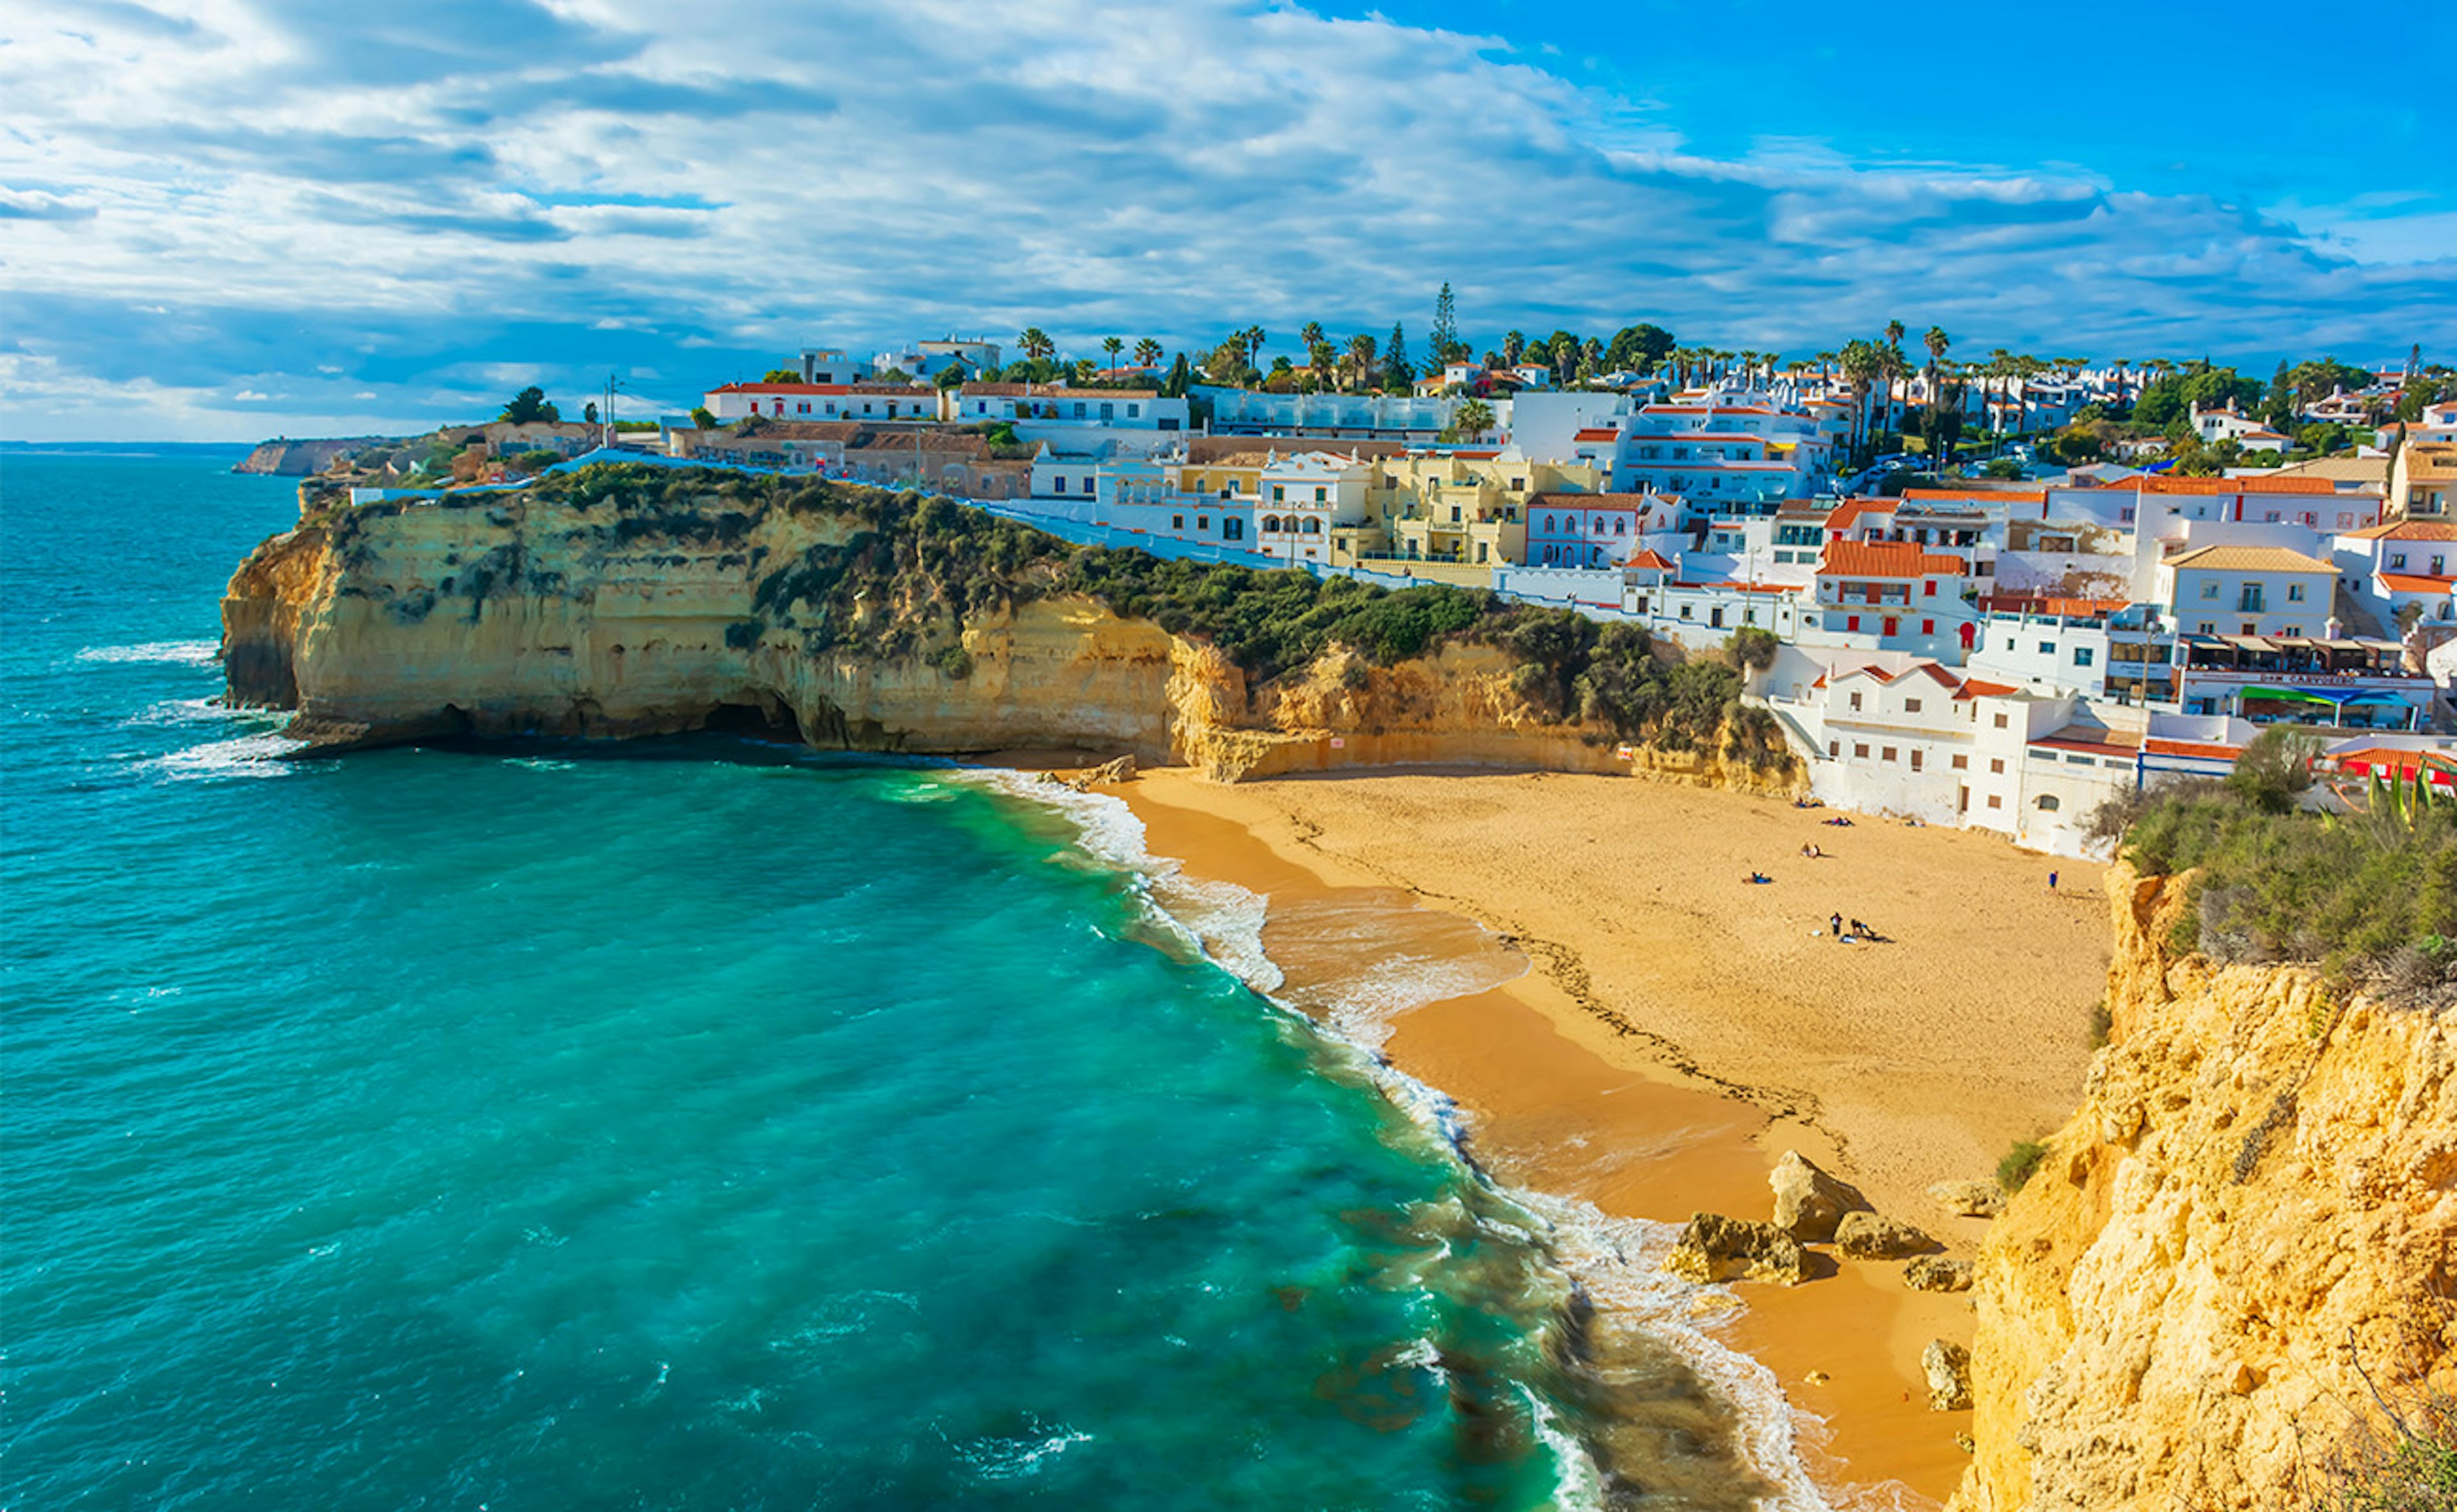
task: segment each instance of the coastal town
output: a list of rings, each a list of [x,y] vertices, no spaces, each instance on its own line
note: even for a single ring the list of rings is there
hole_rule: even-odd
[[[401,441],[267,445],[254,465],[274,470],[328,469],[360,499],[493,484],[606,455],[836,479],[945,495],[1078,543],[1406,588],[1438,583],[1637,626],[1692,653],[1729,651],[1745,668],[1745,700],[1770,714],[1805,777],[1807,800],[1913,822],[1982,829],[2054,856],[2104,854],[2090,818],[2109,798],[2174,777],[2224,776],[2261,728],[2283,724],[2313,734],[2330,774],[2457,787],[2450,684],[2457,669],[2457,379],[2415,351],[2388,365],[2282,362],[2266,383],[2208,362],[1952,358],[1949,333],[1903,326],[1805,358],[1689,346],[1644,323],[1606,339],[1510,334],[1478,357],[1457,337],[1445,287],[1422,375],[1408,360],[1404,328],[1336,343],[1307,324],[1295,355],[1266,358],[1267,333],[1253,326],[1165,365],[1159,342],[1102,341],[1105,363],[1063,358],[1050,337],[920,340],[865,358],[814,344],[791,365],[711,386],[692,412],[617,421],[615,387],[572,419],[533,388],[491,421]]]

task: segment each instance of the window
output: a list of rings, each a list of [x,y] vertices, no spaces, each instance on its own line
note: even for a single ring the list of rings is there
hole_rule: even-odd
[[[1172,514],[1170,527],[1171,530],[1182,530],[1184,527],[1183,514]]]
[[[1104,402],[1100,406],[1100,417],[1104,422],[1114,418],[1114,406],[1112,403]]]
[[[1991,795],[1987,797],[1986,806],[1991,810],[2000,809],[2002,805],[2001,796]]]
[[[2042,812],[2057,812],[2060,808],[2060,799],[2054,794],[2041,794],[2036,800],[2036,808]]]
[[[1839,741],[1835,741],[1829,740],[1829,757],[1839,757]]]
[[[1910,766],[1914,772],[1923,770],[1923,752],[1917,748],[1912,748],[1910,753]]]
[[[1516,492],[1523,491],[1525,487],[1525,479],[1521,477],[1513,477],[1510,482],[1510,490]]]
[[[1072,407],[1073,418],[1085,418],[1087,411],[1087,407],[1085,402],[1075,402]]]
[[[2289,602],[2302,602],[2305,598],[2305,585],[2299,583],[2290,583],[2287,588],[2286,597]]]
[[[1308,518],[1304,521],[1303,533],[1310,535],[1320,535],[1322,531],[1322,522],[1316,518]]]
[[[1197,522],[1197,531],[1208,532],[1208,515],[1198,515]]]
[[[1847,626],[1847,631],[1855,632],[1861,630],[1861,616],[1853,615],[1848,617]]]
[[[2212,581],[2201,584],[2200,598],[2204,600],[2214,600],[2219,597],[2220,586],[2217,582]]]
[[[1063,494],[1067,491],[1066,480],[1063,476],[1053,477],[1053,493]]]
[[[1906,713],[1914,714],[1919,713],[1922,708],[1922,701],[1917,698],[1906,698],[1904,707]]]
[[[2076,647],[2074,653],[2074,664],[2078,667],[2087,667],[2093,665],[2094,652],[2090,647]]]
[[[1935,621],[1931,619],[1923,619],[1921,623],[1921,634],[1926,635],[1933,635],[1935,632]]]
[[[1882,760],[1889,763],[1893,762],[1897,759],[1897,751],[1895,747],[1887,746],[1882,749]]]
[[[2004,729],[2008,727],[2008,715],[2000,712],[1993,715],[1993,728]]]
[[[1126,414],[1129,419],[1140,418],[1140,403],[1129,403],[1126,407]]]
[[[1861,710],[1863,706],[1863,696],[1860,693],[1854,692],[1849,696],[1849,708],[1855,712]]]
[[[1543,529],[1546,534],[1556,533],[1556,521],[1553,515],[1548,514],[1544,518]]]
[[[1899,632],[1899,620],[1893,617],[1887,617],[1884,621],[1883,634],[1889,637],[1897,635]]]
[[[1951,765],[1953,770],[1968,770],[1969,759],[1967,756],[1957,754],[1951,757]]]
[[[1855,758],[1866,759],[1869,754],[1869,747],[1864,743],[1855,743],[1854,749]]]
[[[1313,501],[1318,503],[1327,502],[1327,488],[1318,486],[1313,491]]]
[[[2199,622],[2197,627],[2198,633],[2206,635],[2215,633],[2216,628],[2214,622]]]
[[[1936,584],[1934,580],[1923,580],[1923,596],[1935,596],[1936,589]]]
[[[2389,558],[2387,566],[2389,570],[2404,570],[2406,566],[2406,556],[2403,553],[2392,553]]]
[[[1274,485],[1271,489],[1273,502],[1283,504],[1286,500],[1286,486]]]

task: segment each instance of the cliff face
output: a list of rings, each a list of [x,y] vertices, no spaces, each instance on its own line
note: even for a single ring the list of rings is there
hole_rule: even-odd
[[[1073,593],[979,607],[924,634],[908,605],[857,600],[850,613],[814,609],[831,562],[861,533],[860,521],[827,510],[747,507],[712,496],[685,507],[505,494],[377,504],[336,511],[261,545],[234,576],[223,604],[224,656],[235,699],[298,711],[292,733],[334,745],[378,743],[437,734],[631,735],[727,725],[791,727],[815,746],[948,754],[1033,746],[1131,752],[1143,759],[1187,762],[1222,778],[1408,760],[1514,763],[1571,770],[1619,770],[1611,743],[1589,744],[1579,728],[1546,722],[1517,692],[1497,652],[1458,645],[1388,667],[1339,651],[1258,691],[1215,650]]]
[[[294,441],[279,440],[262,443],[252,449],[250,455],[233,467],[233,472],[301,477],[322,471],[336,457],[361,448],[384,438],[358,437]]]
[[[2457,1383],[2457,1015],[2337,1002],[2309,971],[2173,960],[2163,945],[2185,893],[2177,879],[2140,879],[2120,866],[2109,878],[2116,946],[2110,978],[2111,1043],[2095,1061],[2079,1113],[2049,1140],[2046,1160],[1996,1222],[1978,1262],[1973,1375],[1975,1459],[1952,1504],[1965,1512],[2263,1507],[2304,1504],[2302,1481],[2371,1400],[2357,1365],[2385,1391]]]

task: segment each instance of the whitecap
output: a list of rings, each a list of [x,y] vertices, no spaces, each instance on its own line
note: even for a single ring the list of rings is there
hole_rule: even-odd
[[[956,1452],[976,1475],[986,1481],[1005,1481],[1021,1479],[1037,1473],[1043,1461],[1077,1444],[1093,1441],[1093,1435],[1069,1429],[1040,1436],[990,1437],[956,1445]]]
[[[80,650],[73,658],[78,661],[112,663],[161,663],[203,668],[218,664],[219,647],[217,641],[166,641],[122,646],[92,647]]]
[[[260,733],[208,743],[154,757],[140,765],[177,779],[230,777],[277,777],[291,775],[294,769],[284,757],[306,747],[306,743],[274,733]]]

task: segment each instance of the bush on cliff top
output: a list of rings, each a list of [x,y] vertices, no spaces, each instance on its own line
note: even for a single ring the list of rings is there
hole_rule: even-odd
[[[2415,812],[2334,814],[2278,807],[2277,784],[2264,775],[2239,784],[2197,783],[2152,791],[2111,806],[2111,820],[2121,818],[2124,855],[2144,875],[2199,870],[2193,909],[2175,939],[2220,962],[2302,962],[2321,964],[2341,984],[2365,985],[2395,998],[2432,1001],[2457,991],[2457,812],[2442,805]]]
[[[885,655],[938,654],[965,617],[1061,592],[1084,593],[1122,615],[1149,618],[1174,634],[1208,641],[1257,683],[1307,667],[1336,644],[1384,665],[1433,652],[1451,639],[1490,644],[1514,661],[1518,688],[1543,714],[1678,751],[1703,748],[1723,731],[1725,756],[1759,770],[1785,766],[1789,756],[1772,719],[1739,705],[1740,673],[1727,657],[1689,661],[1660,651],[1645,631],[1438,584],[1392,590],[1302,572],[1163,559],[1139,551],[1083,547],[943,498],[811,480],[601,463],[538,481],[538,496],[621,507],[627,530],[670,533],[677,539],[745,538],[755,510],[822,511],[857,520],[867,529],[846,548],[816,548],[768,570],[754,591],[755,620],[737,628],[752,641],[763,624],[794,625],[818,645],[855,645]]]

